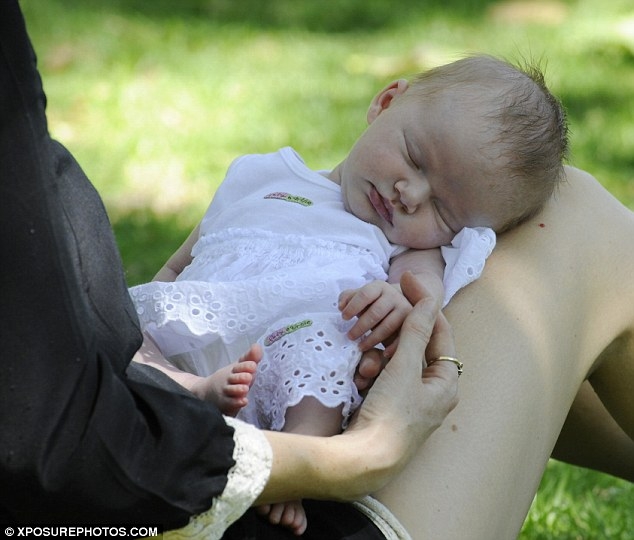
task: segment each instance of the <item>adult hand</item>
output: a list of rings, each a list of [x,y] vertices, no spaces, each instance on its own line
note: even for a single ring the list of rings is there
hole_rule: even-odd
[[[457,393],[458,369],[452,362],[437,362],[427,368],[427,362],[441,356],[455,356],[455,346],[451,328],[440,311],[440,305],[411,273],[405,273],[401,280],[402,291],[414,307],[403,325],[396,353],[377,378],[360,409],[344,435],[364,434],[369,437],[367,444],[382,462],[382,469],[375,472],[372,482],[385,483],[406,464],[416,450],[442,422],[458,402]]]
[[[354,500],[380,489],[403,468],[416,450],[442,422],[457,403],[457,389],[458,369],[451,362],[437,362],[428,368],[425,357],[430,360],[442,355],[454,356],[455,348],[450,326],[440,313],[440,302],[432,297],[412,274],[407,273],[402,277],[401,285],[403,292],[414,307],[404,323],[396,353],[376,379],[364,402],[344,433],[330,437],[317,437],[275,432],[264,432],[273,450],[273,468],[265,489],[258,500],[258,504],[301,498]]]
[[[372,349],[363,353],[356,370],[354,377],[354,382],[362,396],[371,388],[376,378],[387,364],[389,360],[380,349]]]

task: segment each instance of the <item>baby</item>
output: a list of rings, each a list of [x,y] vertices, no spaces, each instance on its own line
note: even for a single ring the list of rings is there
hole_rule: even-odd
[[[536,69],[522,70],[492,57],[475,56],[433,69],[410,81],[397,80],[383,89],[373,98],[367,116],[368,126],[343,162],[330,171],[311,171],[290,147],[272,154],[243,156],[233,163],[198,228],[156,278],[164,279],[130,289],[148,339],[146,351],[156,346],[169,361],[148,359],[202,398],[213,401],[227,414],[235,414],[263,428],[326,436],[339,432],[361,401],[353,376],[361,354],[380,344],[389,358],[402,321],[411,308],[397,286],[400,275],[408,268],[422,280],[430,292],[448,302],[453,292],[478,277],[499,233],[509,229],[538,212],[562,176],[568,142],[564,112]],[[271,521],[285,524],[298,536],[306,529],[306,519],[299,501],[265,507]],[[230,362],[246,350],[250,351],[237,362]],[[177,281],[169,270],[175,265]]]

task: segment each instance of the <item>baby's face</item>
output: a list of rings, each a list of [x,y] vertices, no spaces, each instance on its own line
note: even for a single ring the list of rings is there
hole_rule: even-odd
[[[396,99],[377,116],[357,142],[340,168],[339,179],[346,208],[361,219],[379,227],[391,242],[413,248],[425,249],[447,244],[464,227],[488,226],[495,229],[502,224],[504,210],[493,196],[493,187],[500,178],[502,166],[486,156],[495,155],[490,145],[490,133],[480,111],[441,97],[425,103],[409,91]]]

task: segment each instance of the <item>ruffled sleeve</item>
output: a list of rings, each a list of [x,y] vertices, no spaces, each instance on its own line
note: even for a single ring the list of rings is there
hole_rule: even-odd
[[[496,235],[492,229],[481,227],[475,228],[464,228],[456,235],[450,246],[441,246],[441,252],[446,265],[444,273],[443,283],[445,288],[445,297],[443,307],[447,305],[457,291],[479,278],[484,270],[485,262],[495,247],[496,241]]]

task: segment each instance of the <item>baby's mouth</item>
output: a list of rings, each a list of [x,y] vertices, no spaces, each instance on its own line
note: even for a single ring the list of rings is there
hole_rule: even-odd
[[[391,206],[380,194],[375,187],[372,187],[369,194],[369,199],[373,207],[379,216],[392,225],[392,215],[393,215]]]

